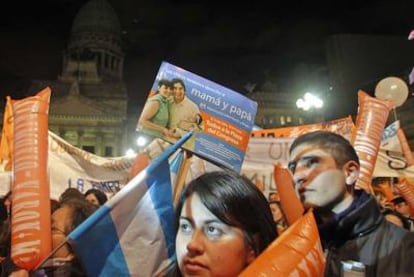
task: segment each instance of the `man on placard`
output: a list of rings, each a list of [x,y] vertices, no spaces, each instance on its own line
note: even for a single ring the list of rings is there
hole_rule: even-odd
[[[201,130],[201,120],[202,122],[200,111],[198,106],[186,96],[186,87],[183,80],[178,78],[171,79],[173,94],[173,99],[170,104],[170,108],[169,111],[170,115],[169,124],[169,129],[174,132],[174,136],[178,138],[187,132],[193,129],[197,130]]]

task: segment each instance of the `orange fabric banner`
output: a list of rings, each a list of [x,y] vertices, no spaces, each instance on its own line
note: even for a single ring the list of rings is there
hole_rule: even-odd
[[[276,164],[274,168],[274,180],[280,197],[280,201],[284,215],[285,215],[288,225],[291,225],[303,216],[304,210],[303,206],[295,191],[293,182],[292,177],[288,169],[284,168],[277,164]]]
[[[331,131],[339,134],[345,137],[349,137],[354,127],[351,115],[347,117],[338,119],[326,122],[312,124],[271,129],[255,130],[251,132],[251,137],[260,138],[260,137],[287,138],[294,138],[311,131],[318,130],[322,130]]]
[[[298,220],[283,233],[241,273],[240,277],[261,276],[291,276],[316,277],[323,276],[325,265],[325,259],[320,240],[316,223],[311,209],[307,213]]]

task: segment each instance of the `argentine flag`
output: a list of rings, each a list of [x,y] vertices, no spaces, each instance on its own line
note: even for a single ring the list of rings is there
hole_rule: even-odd
[[[133,178],[130,182],[86,220],[68,235],[76,255],[81,261],[86,271],[88,276],[153,276],[168,265],[174,257],[174,240],[173,205],[170,172],[169,157],[192,135],[191,131],[150,163],[150,165]]]

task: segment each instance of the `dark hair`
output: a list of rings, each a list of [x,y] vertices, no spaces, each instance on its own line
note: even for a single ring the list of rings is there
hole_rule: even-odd
[[[404,229],[410,230],[410,223],[402,214],[395,210],[389,208],[385,208],[382,212],[383,216],[385,217],[387,215],[393,215],[400,219],[402,223]]]
[[[103,205],[108,199],[105,193],[97,189],[93,188],[92,188],[88,190],[84,193],[85,199],[89,194],[93,194],[97,198],[99,205]]]
[[[160,87],[164,85],[165,86],[171,88],[172,86],[172,82],[167,79],[161,79],[160,81],[159,79],[158,86]]]
[[[78,189],[74,188],[68,188],[60,195],[59,200],[60,203],[63,203],[71,199],[84,199],[84,196]]]
[[[196,192],[199,197],[208,210],[225,223],[229,225],[241,228],[244,232],[247,243],[252,246],[257,256],[277,237],[277,232],[273,221],[273,217],[266,198],[260,190],[247,178],[229,170],[215,171],[206,173],[191,181],[182,192],[176,209],[175,220],[176,233],[177,233],[179,224],[179,219],[185,200],[190,196]]]
[[[332,132],[326,131],[313,131],[300,136],[295,139],[290,147],[289,154],[297,147],[303,144],[307,144],[319,146],[332,155],[338,167],[342,167],[344,165],[349,161],[355,161],[359,166],[359,159],[357,154],[354,148],[349,141],[342,136],[338,134]]]
[[[72,220],[71,225],[69,230],[64,230],[65,232],[70,233],[71,232],[86,219],[99,208],[95,205],[89,202],[84,199],[80,199],[74,198],[73,199],[69,199],[60,205],[55,211],[60,208],[67,207],[71,210],[71,214]]]
[[[402,203],[406,203],[406,201],[404,197],[400,196],[397,196],[395,197],[390,201],[395,205]]]
[[[182,79],[178,78],[173,78],[171,81],[172,86],[177,83],[179,83],[183,86],[184,90],[185,91],[186,91],[186,87],[184,81]]]
[[[4,221],[5,220],[7,220],[8,216],[7,209],[4,203],[4,199],[1,199],[0,202],[0,223]]]

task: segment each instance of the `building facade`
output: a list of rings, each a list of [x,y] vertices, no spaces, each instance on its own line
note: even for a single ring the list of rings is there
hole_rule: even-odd
[[[91,0],[84,5],[77,14],[73,22],[69,40],[66,48],[63,52],[62,72],[56,80],[34,80],[30,89],[29,94],[34,94],[47,86],[51,87],[52,92],[49,110],[49,129],[73,145],[92,153],[102,156],[119,156],[124,154],[127,142],[127,103],[128,99],[126,86],[123,80],[123,71],[124,55],[121,42],[121,28],[119,20],[114,10],[106,0]]]

